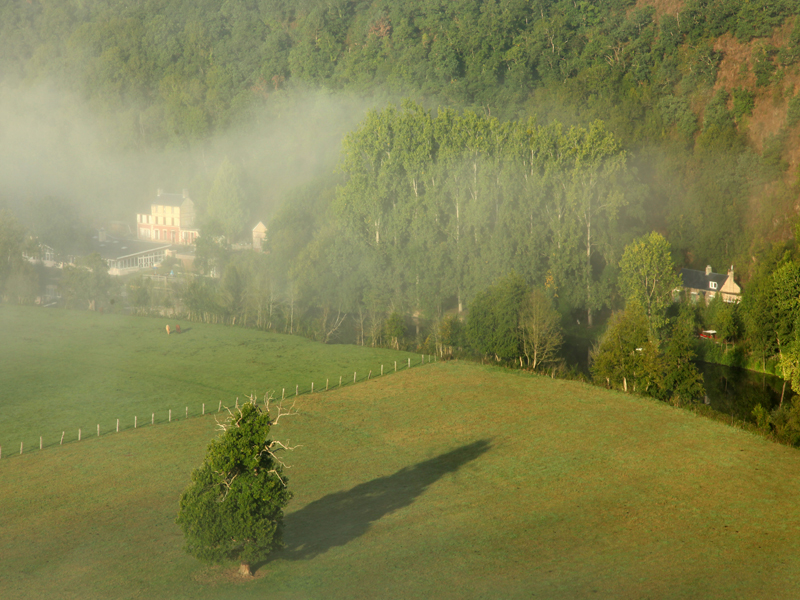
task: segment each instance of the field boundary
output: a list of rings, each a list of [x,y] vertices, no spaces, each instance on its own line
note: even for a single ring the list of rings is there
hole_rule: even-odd
[[[202,403],[199,412],[189,411],[189,405],[185,405],[183,412],[170,409],[150,413],[149,420],[145,414],[142,420],[136,415],[124,422],[119,417],[110,429],[101,428],[100,423],[93,429],[84,430],[82,427],[63,430],[60,439],[45,443],[44,436],[39,436],[39,445],[27,450],[21,440],[18,451],[13,447],[0,445],[0,463],[22,455],[110,435],[157,425],[220,414],[223,409],[231,409],[220,400],[216,411]],[[420,362],[412,361],[409,356],[407,363],[395,361],[388,369],[383,369],[386,365],[382,363],[379,374],[369,370],[367,374],[359,377],[358,372],[354,369],[352,381],[342,374],[333,386],[327,377],[324,386],[315,387],[315,382],[311,382],[310,386],[301,389],[300,384],[296,384],[294,390],[281,388],[280,398],[277,397],[277,390],[272,390],[275,395],[271,400],[280,402],[301,396],[328,392],[368,381],[373,378],[408,370],[438,361],[437,355],[420,354]],[[239,396],[234,407],[238,408]],[[250,400],[245,396],[243,402]],[[67,431],[71,431],[68,438]]]

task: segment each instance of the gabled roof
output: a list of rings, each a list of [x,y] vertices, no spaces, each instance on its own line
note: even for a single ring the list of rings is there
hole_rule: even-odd
[[[680,272],[683,282],[683,288],[707,290],[712,289],[709,282],[717,282],[716,290],[721,289],[723,285],[728,278],[727,274],[712,273],[708,275],[703,271],[688,269],[683,268]]]
[[[259,221],[257,225],[253,228],[253,232],[265,232],[269,229],[264,225],[262,221]]]

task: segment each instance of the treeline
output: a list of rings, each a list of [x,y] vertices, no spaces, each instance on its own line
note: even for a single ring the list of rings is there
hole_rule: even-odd
[[[433,318],[452,306],[460,311],[497,277],[514,270],[530,285],[547,285],[564,311],[583,309],[590,324],[593,312],[608,305],[613,292],[615,265],[625,240],[641,226],[641,190],[627,167],[626,154],[600,121],[587,128],[536,125],[532,120],[511,121],[442,109],[435,115],[408,101],[400,110],[391,107],[369,114],[358,129],[346,138],[340,172],[342,179],[332,198],[319,204],[289,203],[271,224],[269,249],[277,265],[284,265],[286,282],[309,304],[352,312],[391,305],[401,312]],[[299,244],[294,229],[299,222],[313,228]]]

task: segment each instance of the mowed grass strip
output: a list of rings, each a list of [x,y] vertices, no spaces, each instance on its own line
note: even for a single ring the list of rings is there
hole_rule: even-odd
[[[800,483],[794,475],[800,467],[798,451],[652,401],[571,382],[523,376],[463,363],[440,363],[327,394],[301,397],[299,415],[281,421],[272,433],[301,446],[288,457],[294,499],[286,511],[286,548],[257,569],[254,581],[238,582],[230,567],[208,567],[183,554],[181,534],[174,522],[179,496],[213,432],[213,419],[198,419],[73,444],[57,452],[32,453],[0,465],[0,598],[704,598],[794,598],[800,582]]]
[[[135,416],[139,425],[150,424],[153,413],[157,422],[169,421],[169,409],[176,418],[201,414],[203,402],[207,411],[217,411],[220,403],[233,406],[237,397],[274,390],[279,398],[283,388],[293,396],[298,385],[301,393],[309,391],[313,381],[316,391],[324,390],[327,378],[333,388],[343,376],[343,385],[352,384],[354,370],[359,379],[379,374],[382,363],[387,374],[393,372],[395,360],[402,369],[410,357],[415,367],[422,361],[416,354],[348,345],[325,345],[294,336],[229,327],[181,322],[183,334],[166,335],[165,325],[179,323],[175,319],[134,317],[86,312],[0,305],[0,444],[4,458],[18,453],[21,441],[28,450],[38,448],[41,435],[45,447],[58,446],[63,430],[65,443],[77,440],[79,427],[82,437],[96,436],[99,423],[102,435],[115,431],[117,418],[121,429],[133,428]]]

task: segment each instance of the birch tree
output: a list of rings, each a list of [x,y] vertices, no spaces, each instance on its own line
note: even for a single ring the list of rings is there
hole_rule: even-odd
[[[540,366],[554,361],[557,357],[563,341],[562,331],[560,325],[560,315],[552,306],[551,300],[541,288],[534,288],[526,298],[520,311],[519,323],[523,345],[523,351],[528,365],[534,370]]]

